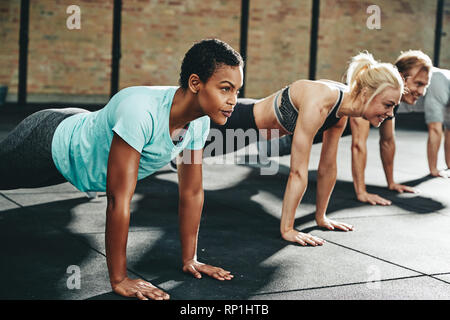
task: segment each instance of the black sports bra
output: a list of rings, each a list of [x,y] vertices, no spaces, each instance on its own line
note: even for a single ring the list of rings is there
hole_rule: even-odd
[[[298,110],[294,106],[290,98],[289,91],[289,86],[280,91],[275,98],[274,103],[274,108],[277,119],[279,123],[285,130],[291,134],[295,133],[294,132],[298,116]],[[317,133],[321,133],[326,130],[334,126],[340,119],[337,115],[337,112],[342,102],[345,86],[341,86],[335,85],[339,90],[339,96],[337,101],[328,115],[324,123]],[[281,103],[279,108],[277,104],[278,97],[281,93]]]

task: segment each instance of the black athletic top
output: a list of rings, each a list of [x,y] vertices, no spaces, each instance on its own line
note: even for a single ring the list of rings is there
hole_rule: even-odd
[[[277,119],[280,125],[287,131],[291,134],[294,132],[298,116],[298,110],[294,106],[290,98],[289,91],[289,87],[285,87],[281,92],[281,104],[278,108],[277,102],[279,93],[275,98],[274,103],[274,108]],[[328,115],[323,125],[317,132],[320,133],[334,126],[340,119],[337,115],[337,111],[342,102],[345,86],[341,86],[335,85],[339,90],[339,96],[337,101]]]

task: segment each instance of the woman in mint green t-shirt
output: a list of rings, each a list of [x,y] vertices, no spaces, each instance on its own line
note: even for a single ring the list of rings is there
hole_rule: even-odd
[[[236,103],[238,92],[243,82],[243,61],[240,55],[227,44],[217,39],[199,41],[189,49],[182,62],[179,87],[165,86],[139,86],[126,88],[115,94],[105,107],[95,112],[72,108],[43,110],[35,113],[23,120],[0,144],[0,190],[47,186],[68,181],[82,191],[106,191],[107,197],[106,222],[106,255],[111,287],[117,294],[142,299],[168,299],[169,295],[146,281],[139,279],[128,279],[126,269],[126,251],[130,214],[130,204],[137,182],[161,168],[180,154],[182,160],[178,167],[180,231],[182,248],[183,271],[193,274],[198,279],[203,273],[219,280],[231,280],[233,276],[229,271],[199,262],[196,255],[198,231],[203,204],[204,194],[202,184],[202,158],[203,148],[209,132],[210,119],[220,125],[225,124]]]

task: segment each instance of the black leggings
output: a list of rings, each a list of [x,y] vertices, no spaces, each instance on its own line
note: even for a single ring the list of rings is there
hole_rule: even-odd
[[[211,156],[221,155],[222,150],[224,154],[228,150],[232,152],[236,151],[252,143],[256,142],[259,138],[259,132],[255,122],[253,111],[254,105],[257,100],[248,98],[239,98],[234,108],[234,110],[231,116],[227,121],[225,125],[218,125],[210,120],[210,134],[205,144],[205,148],[215,141],[214,129],[219,131],[222,137],[223,143],[223,147],[212,150]],[[238,142],[238,138],[233,135],[234,141],[226,141],[226,131],[228,129],[236,130],[240,129],[245,132],[251,128],[256,134],[256,141],[254,136],[248,135],[240,145]],[[231,145],[233,150],[229,150]]]
[[[225,125],[221,126],[216,124],[212,121],[210,121],[210,126],[211,130],[208,139],[205,144],[205,147],[215,141],[212,131],[214,129],[219,130],[223,138],[223,153],[234,152],[254,142],[258,141],[265,144],[265,152],[267,156],[272,156],[272,142],[267,141],[261,137],[255,121],[253,110],[256,99],[244,98],[239,98],[231,116]],[[256,134],[256,141],[254,135],[248,135],[245,139],[243,145],[238,143],[236,136],[233,141],[226,141],[226,130],[228,129],[236,130],[240,129],[244,131],[244,132],[250,129],[255,130]],[[290,154],[291,150],[292,135],[285,135],[276,141],[277,151],[275,155],[280,156]],[[211,156],[222,155],[216,148],[212,152]],[[233,147],[227,149],[227,145]],[[258,144],[258,150],[260,145]]]
[[[55,166],[52,157],[51,146],[54,133],[58,125],[66,118],[77,113],[89,111],[76,108],[67,108],[65,109],[48,109],[39,111],[27,117],[0,142],[0,190],[23,188],[33,188],[53,185],[65,182],[67,181],[59,172]]]

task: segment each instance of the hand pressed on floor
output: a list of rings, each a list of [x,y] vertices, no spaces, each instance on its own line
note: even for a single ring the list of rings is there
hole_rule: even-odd
[[[203,273],[211,277],[221,281],[226,280],[230,280],[234,277],[231,272],[218,267],[213,266],[202,263],[195,260],[190,260],[183,264],[183,271],[187,273],[191,273],[195,277],[199,279],[203,276],[200,275]]]
[[[319,238],[306,233],[303,233],[296,230],[291,230],[282,234],[283,239],[284,239],[290,242],[298,243],[303,246],[307,246],[308,244],[312,246],[323,245],[325,242],[325,240]]]
[[[421,192],[419,190],[409,186],[393,183],[392,185],[388,186],[388,189],[391,190],[396,191],[400,193],[406,192],[413,193],[417,193]]]
[[[352,231],[354,230],[354,226],[349,224],[336,221],[326,218],[323,219],[315,221],[319,227],[321,227],[325,228],[329,230],[336,230],[336,229],[344,231]]]
[[[387,205],[391,205],[391,201],[381,197],[378,195],[365,192],[357,195],[357,199],[362,202],[371,204],[372,205],[381,205],[385,206]]]
[[[135,297],[141,300],[147,300],[151,299],[156,300],[166,300],[170,298],[170,296],[150,283],[141,279],[132,279],[126,278],[119,283],[113,286],[113,291],[118,294],[127,297]]]

